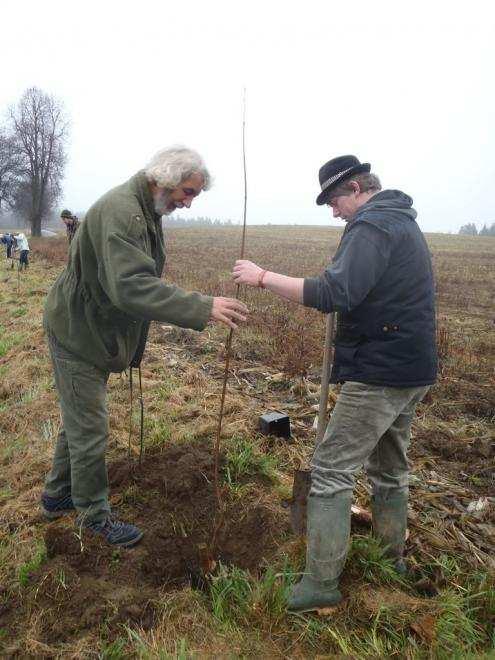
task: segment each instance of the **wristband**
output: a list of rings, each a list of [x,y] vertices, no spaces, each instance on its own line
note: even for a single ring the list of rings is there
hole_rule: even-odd
[[[264,283],[263,282],[264,276],[266,275],[267,271],[266,269],[261,271],[258,277],[258,287],[264,289],[265,287]]]

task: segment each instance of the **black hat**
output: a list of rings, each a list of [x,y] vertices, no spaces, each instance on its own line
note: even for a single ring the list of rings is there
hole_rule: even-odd
[[[332,190],[345,179],[347,179],[352,175],[366,172],[370,172],[371,166],[369,163],[361,163],[354,155],[345,155],[333,159],[324,164],[319,171],[319,181],[322,189],[316,200],[316,205],[323,205],[330,199]]]
[[[70,219],[72,218],[72,214],[70,210],[66,209],[63,209],[61,213],[61,217]]]

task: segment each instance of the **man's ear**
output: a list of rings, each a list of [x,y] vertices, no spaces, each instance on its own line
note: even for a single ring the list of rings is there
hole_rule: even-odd
[[[353,192],[354,194],[359,195],[361,191],[360,188],[359,183],[356,181],[351,180],[350,183],[351,187],[352,185]]]

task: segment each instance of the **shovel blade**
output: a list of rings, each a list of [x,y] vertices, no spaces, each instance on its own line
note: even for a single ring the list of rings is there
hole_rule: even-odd
[[[294,474],[292,498],[288,501],[290,512],[290,521],[293,532],[298,536],[304,536],[306,533],[307,519],[307,496],[308,498],[311,482],[311,470],[294,470]]]

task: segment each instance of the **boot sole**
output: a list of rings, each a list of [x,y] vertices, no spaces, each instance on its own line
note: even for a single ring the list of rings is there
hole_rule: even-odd
[[[130,548],[134,546],[140,542],[143,537],[144,533],[142,531],[139,536],[128,541],[120,543],[111,543],[110,545],[117,547],[128,548]]]
[[[292,608],[288,607],[288,612],[299,613],[299,614],[310,613],[315,613],[320,616],[324,616],[333,614],[337,610],[339,606],[342,602],[344,598],[340,598],[339,600],[334,603],[326,605],[318,605],[299,608]]]

